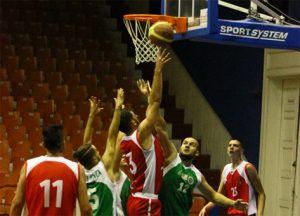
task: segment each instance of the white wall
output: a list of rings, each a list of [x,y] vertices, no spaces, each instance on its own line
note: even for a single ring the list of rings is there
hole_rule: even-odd
[[[264,67],[263,90],[261,134],[260,157],[260,162],[259,173],[266,193],[267,199],[265,211],[265,215],[280,216],[276,210],[277,201],[279,196],[278,191],[279,180],[280,142],[281,114],[282,110],[281,106],[282,96],[282,83],[284,79],[300,78],[300,52],[292,51],[267,49],[265,51]],[[299,161],[296,176],[297,181],[296,185],[295,211],[294,216],[299,216],[300,214],[299,208],[300,204],[299,200],[300,198],[300,174],[299,169],[300,165]],[[300,147],[298,143],[298,152]],[[298,162],[300,154],[298,153]]]

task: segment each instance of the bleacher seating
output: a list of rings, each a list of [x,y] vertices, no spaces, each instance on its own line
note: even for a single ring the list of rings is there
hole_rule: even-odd
[[[55,123],[63,123],[66,135],[70,137],[66,141],[64,156],[72,160],[72,151],[79,147],[82,142],[83,130],[88,116],[89,108],[88,97],[97,96],[103,103],[104,110],[95,118],[93,140],[100,153],[104,152],[109,124],[111,120],[113,109],[113,98],[116,94],[116,88],[123,87],[126,92],[127,98],[134,98],[127,101],[128,106],[133,106],[142,119],[145,114],[145,106],[136,90],[133,69],[128,66],[126,45],[122,44],[122,33],[118,29],[117,20],[111,16],[111,5],[103,1],[10,1],[6,0],[1,3],[0,18],[0,100],[0,174],[1,182],[16,182],[19,171],[25,159],[45,154],[45,150],[42,145],[42,137],[41,132],[44,125]],[[191,135],[191,125],[183,125],[183,111],[169,108],[166,112],[166,119],[174,123],[173,132],[180,139],[187,135]],[[0,186],[0,193],[5,195],[5,208],[0,207],[0,214],[7,213],[15,185],[10,189]],[[168,96],[164,95],[163,107],[176,108],[175,104],[168,103]],[[200,160],[202,167],[209,168],[206,156]],[[202,205],[203,200],[195,200]],[[205,167],[201,162],[205,160]]]

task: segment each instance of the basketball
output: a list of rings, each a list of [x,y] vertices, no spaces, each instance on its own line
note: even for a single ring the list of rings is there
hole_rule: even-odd
[[[173,40],[173,28],[172,24],[169,23],[164,21],[159,21],[155,23],[149,28],[148,37],[151,43],[159,46],[163,46],[168,44],[172,42]]]

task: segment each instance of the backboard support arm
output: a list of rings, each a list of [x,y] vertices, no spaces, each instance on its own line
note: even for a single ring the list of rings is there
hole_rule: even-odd
[[[250,8],[250,10],[246,8],[235,5],[221,0],[219,0],[219,5],[241,12],[247,14],[252,17],[257,18],[261,18],[270,21],[274,21],[274,19],[277,19],[271,16],[265,14],[259,13],[257,11],[257,4],[251,1]]]

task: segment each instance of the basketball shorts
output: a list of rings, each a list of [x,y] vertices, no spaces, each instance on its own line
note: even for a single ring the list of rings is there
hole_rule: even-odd
[[[129,216],[140,216],[144,215],[159,216],[161,213],[161,201],[160,203],[159,199],[151,199],[145,198],[135,197],[131,195],[128,200],[127,203],[127,212]]]

